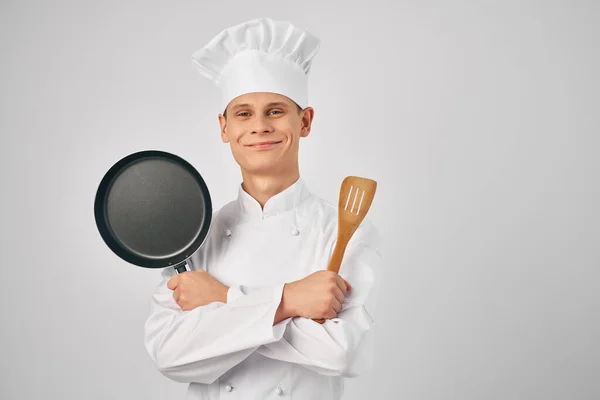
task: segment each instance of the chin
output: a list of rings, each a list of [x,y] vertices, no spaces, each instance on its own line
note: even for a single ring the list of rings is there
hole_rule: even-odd
[[[264,162],[248,164],[244,167],[245,170],[251,173],[257,174],[272,173],[276,171],[284,170],[284,166],[278,162],[270,162],[266,160]]]

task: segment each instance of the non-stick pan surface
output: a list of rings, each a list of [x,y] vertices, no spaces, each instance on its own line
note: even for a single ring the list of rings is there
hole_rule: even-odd
[[[194,167],[182,158],[166,152],[154,150],[148,150],[135,153],[123,158],[110,168],[99,185],[96,196],[94,210],[97,227],[103,239],[113,252],[129,263],[146,268],[163,268],[173,266],[179,272],[185,271],[186,260],[201,246],[209,232],[212,214],[212,205],[208,189],[202,177]]]

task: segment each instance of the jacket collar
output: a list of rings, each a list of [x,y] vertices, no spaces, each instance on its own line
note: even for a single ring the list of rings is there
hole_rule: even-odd
[[[245,220],[250,220],[265,219],[293,209],[303,200],[311,194],[301,176],[297,181],[279,193],[271,197],[266,203],[263,209],[258,201],[244,190],[241,183],[238,188],[238,196],[237,200],[239,207],[240,217]]]

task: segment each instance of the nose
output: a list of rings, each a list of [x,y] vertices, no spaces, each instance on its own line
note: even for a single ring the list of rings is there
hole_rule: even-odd
[[[252,123],[251,129],[253,134],[262,133],[268,133],[272,132],[273,128],[270,122],[266,116],[262,115],[257,115],[254,119]]]

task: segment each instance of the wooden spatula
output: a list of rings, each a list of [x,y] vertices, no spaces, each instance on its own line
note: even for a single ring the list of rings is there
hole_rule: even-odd
[[[338,234],[336,244],[328,265],[328,270],[338,273],[342,262],[345,250],[351,238],[365,217],[372,203],[376,190],[377,182],[371,179],[354,176],[348,176],[343,181],[341,185],[338,206]],[[315,322],[324,323],[325,319],[314,319]]]

